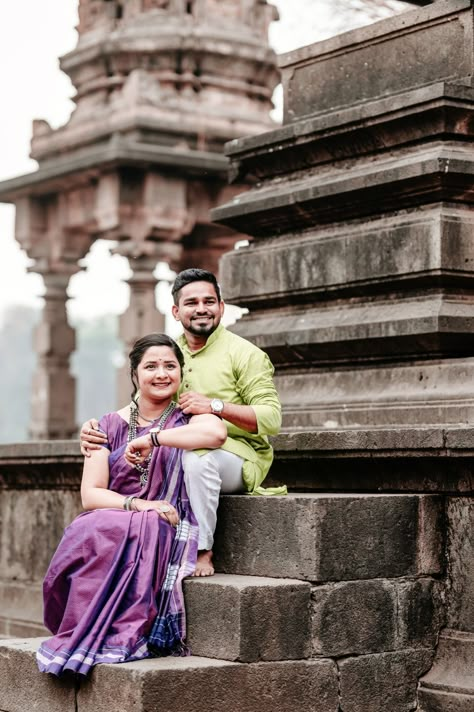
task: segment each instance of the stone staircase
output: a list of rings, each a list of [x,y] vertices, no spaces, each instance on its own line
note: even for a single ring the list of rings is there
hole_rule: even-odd
[[[171,712],[404,712],[415,708],[419,677],[430,669],[441,621],[440,604],[443,551],[440,524],[444,499],[434,494],[348,494],[292,493],[285,497],[224,496],[221,501],[215,552],[217,574],[214,578],[185,581],[189,644],[194,654],[187,658],[162,658],[121,665],[102,665],[95,668],[90,678],[82,682],[69,675],[59,680],[38,673],[34,656],[39,639],[0,640],[0,680],[0,712]]]

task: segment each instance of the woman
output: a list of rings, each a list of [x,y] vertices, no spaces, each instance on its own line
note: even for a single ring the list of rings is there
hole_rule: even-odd
[[[44,622],[54,635],[40,646],[37,656],[39,670],[59,675],[66,669],[85,675],[97,663],[131,661],[158,654],[186,654],[182,579],[193,572],[197,554],[197,526],[186,495],[181,462],[183,449],[218,448],[226,439],[226,427],[216,415],[187,416],[172,401],[180,385],[183,356],[177,344],[166,335],[152,334],[137,340],[130,354],[130,371],[134,391],[131,403],[117,412],[108,414],[100,420],[100,427],[108,436],[108,446],[95,451],[85,460],[81,488],[84,510],[66,530],[47,572],[44,583]]]

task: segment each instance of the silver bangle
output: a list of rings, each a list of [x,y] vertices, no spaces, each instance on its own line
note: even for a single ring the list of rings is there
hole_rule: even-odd
[[[132,511],[132,503],[134,499],[137,499],[137,496],[133,495],[129,495],[131,496],[126,496],[123,501],[123,506],[124,510],[128,511]]]
[[[161,429],[155,428],[150,430],[150,435],[152,444],[155,448],[160,446],[159,439],[159,434],[161,431]]]

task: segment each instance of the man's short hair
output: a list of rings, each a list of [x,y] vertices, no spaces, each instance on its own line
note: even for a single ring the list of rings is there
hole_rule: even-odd
[[[171,292],[173,297],[174,304],[178,306],[179,300],[179,294],[182,288],[193,282],[202,281],[211,283],[214,287],[218,300],[221,301],[221,294],[220,287],[214,274],[206,270],[197,268],[190,268],[180,272],[177,276],[173,284]]]

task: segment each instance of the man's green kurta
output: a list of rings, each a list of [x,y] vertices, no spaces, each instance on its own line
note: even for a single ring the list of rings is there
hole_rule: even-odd
[[[244,459],[243,472],[243,479],[248,491],[254,493],[260,493],[259,488],[267,474],[273,459],[273,451],[267,436],[277,434],[281,426],[281,406],[273,380],[274,369],[268,356],[260,349],[250,342],[227,330],[221,323],[208,339],[205,345],[197,351],[190,351],[183,334],[177,341],[185,356],[185,365],[180,393],[194,391],[212,398],[218,398],[227,403],[252,406],[256,414],[258,429],[256,434],[247,432],[226,421],[228,437],[222,448]]]

